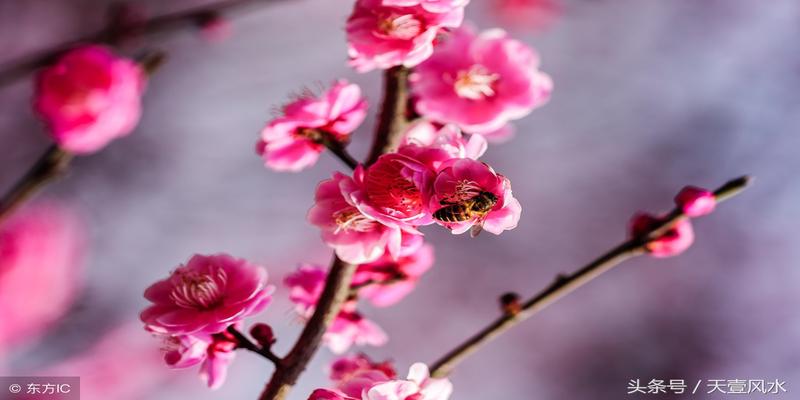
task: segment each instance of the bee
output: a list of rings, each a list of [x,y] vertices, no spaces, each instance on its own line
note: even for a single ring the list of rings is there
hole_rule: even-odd
[[[480,191],[475,195],[467,199],[457,202],[445,200],[439,202],[444,206],[433,213],[433,217],[441,222],[452,223],[469,221],[475,218],[475,222],[470,231],[472,237],[476,236],[481,232],[485,218],[490,210],[497,204],[498,200],[497,196],[493,193],[486,191]]]

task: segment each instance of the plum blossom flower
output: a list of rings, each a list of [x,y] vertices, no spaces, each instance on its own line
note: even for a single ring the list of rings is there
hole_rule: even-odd
[[[690,247],[694,240],[694,234],[692,226],[688,219],[679,219],[672,228],[668,230],[661,236],[648,242],[645,247],[652,256],[659,258],[669,257],[681,254]],[[633,237],[645,234],[662,222],[663,218],[656,217],[646,213],[638,213],[631,219],[630,234]]]
[[[334,249],[337,256],[347,262],[358,264],[374,261],[387,250],[393,255],[399,254],[402,244],[402,230],[415,231],[412,227],[401,227],[397,221],[389,218],[377,219],[378,213],[367,215],[355,200],[354,192],[362,190],[360,186],[364,179],[357,182],[352,178],[338,172],[333,175],[332,179],[321,182],[316,191],[315,203],[308,215],[309,222],[321,228],[323,241]]]
[[[386,343],[388,338],[383,330],[373,322],[363,317],[356,309],[356,300],[350,300],[343,305],[342,309],[323,336],[323,343],[329,347],[333,353],[342,354],[354,345],[363,345],[380,346]],[[302,265],[297,271],[289,275],[284,281],[290,290],[290,299],[295,303],[298,314],[304,318],[308,318],[313,314],[314,308],[324,287],[325,278],[327,273],[321,267],[309,265]]]
[[[354,10],[347,22],[346,28],[350,59],[350,64],[360,72],[366,72],[376,68],[385,69],[397,66],[413,67],[431,56],[433,52],[433,43],[438,33],[445,28],[457,28],[463,20],[464,1],[410,1],[388,0],[357,0]]]
[[[396,378],[396,373],[390,362],[374,362],[370,358],[363,354],[357,354],[340,358],[334,361],[330,367],[330,378],[334,383],[336,389],[345,395],[358,398],[365,391],[376,384],[392,380]]]
[[[232,324],[261,311],[269,304],[275,286],[267,285],[267,274],[264,268],[226,254],[221,253],[213,255],[195,255],[184,265],[179,266],[167,279],[156,282],[147,289],[144,294],[145,298],[154,303],[143,311],[140,316],[142,321],[154,332],[173,334],[212,334],[220,332]]]
[[[414,251],[407,252],[394,261],[388,254],[375,261],[358,266],[352,284],[357,287],[361,287],[358,291],[359,297],[367,299],[375,306],[384,307],[392,305],[398,302],[412,291],[423,274],[432,267],[434,259],[432,245],[423,245]]]
[[[411,125],[406,131],[398,151],[399,153],[410,157],[426,165],[434,171],[438,171],[444,162],[454,158],[468,158],[477,160],[484,154],[488,147],[487,141],[483,135],[476,134],[465,137],[457,126],[450,124],[441,127],[426,120],[421,120]]]
[[[367,103],[362,96],[359,86],[340,80],[333,84],[331,88],[319,97],[307,92],[283,108],[283,115],[269,122],[262,132],[256,149],[263,159],[266,166],[278,171],[298,171],[315,164],[324,148],[323,140],[345,142],[349,140],[349,135],[359,126],[366,116]]]
[[[424,204],[423,194],[434,178],[434,171],[426,165],[406,155],[398,153],[388,153],[380,156],[369,168],[357,167],[353,177],[355,184],[351,195],[357,207],[363,214],[375,219],[387,226],[398,226],[408,233],[419,234],[415,227],[421,225],[429,224],[433,222]]]
[[[477,36],[472,29],[464,27],[454,32],[452,36],[438,47],[435,54],[417,67],[411,76],[412,90],[416,97],[416,109],[420,114],[439,122],[456,124],[465,131],[471,133],[485,133],[497,131],[510,121],[524,117],[548,100],[552,89],[552,81],[548,75],[539,71],[539,57],[533,49],[519,41],[509,38],[505,32],[498,29],[485,31]]]
[[[713,192],[708,190],[692,186],[687,186],[681,190],[675,198],[676,203],[683,213],[690,217],[697,217],[709,214],[716,208],[716,198]]]
[[[473,227],[473,234],[477,233],[476,229],[481,228],[494,234],[498,235],[505,230],[514,229],[517,225],[521,212],[521,205],[513,196],[511,189],[510,181],[502,175],[496,173],[492,168],[485,164],[471,159],[455,159],[448,162],[436,177],[428,203],[435,216],[437,211],[453,205],[463,204],[480,196],[487,199],[488,204],[495,203],[486,211],[480,212],[466,213],[464,220],[442,219],[436,219],[437,223],[451,230],[453,234],[461,234]]]
[[[62,56],[51,66],[44,69],[37,75],[33,107],[49,129],[49,134],[62,149],[77,154],[95,153],[115,139],[128,135],[138,123],[141,112],[141,98],[145,85],[145,73],[134,61],[114,55],[107,47],[89,45],[72,49]]]
[[[416,363],[411,366],[407,380],[394,380],[378,384],[371,387],[363,396],[363,400],[448,400],[452,392],[453,388],[451,382],[447,379],[436,379],[430,377],[428,369],[426,365],[422,363]]]
[[[229,332],[224,332],[213,334],[202,333],[196,334],[170,336],[165,339],[165,348],[164,361],[172,368],[189,368],[200,363],[200,377],[212,389],[218,389],[225,381],[228,367],[232,362],[235,356],[235,352],[238,342]]]
[[[44,332],[47,327],[65,314],[73,302],[82,283],[85,246],[83,227],[78,217],[67,208],[51,202],[33,204],[21,209],[0,224],[0,314],[2,318],[0,325],[0,349],[34,339]]]

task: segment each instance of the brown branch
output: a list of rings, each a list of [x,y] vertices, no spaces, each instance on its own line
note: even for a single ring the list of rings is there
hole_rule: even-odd
[[[51,63],[61,54],[77,45],[84,43],[109,43],[118,38],[127,34],[155,35],[175,32],[187,27],[195,26],[203,19],[214,13],[228,12],[241,7],[259,2],[267,2],[275,0],[227,0],[214,5],[200,7],[156,17],[142,23],[124,27],[111,26],[99,31],[69,42],[63,43],[37,53],[8,63],[0,66],[0,87],[7,85],[35,70]]]
[[[408,77],[410,70],[404,67],[395,67],[385,71],[384,97],[378,125],[373,143],[365,164],[370,165],[375,162],[380,155],[396,150],[402,137],[403,130],[409,121],[407,120],[409,96]]]
[[[0,222],[10,215],[11,213],[44,186],[64,174],[73,156],[54,145],[49,148],[46,151],[26,174],[4,195],[0,201]]]
[[[535,314],[562,297],[626,260],[647,252],[646,247],[648,242],[660,236],[681,219],[686,217],[681,210],[676,208],[666,217],[662,223],[640,236],[627,240],[572,274],[564,276],[560,275],[552,284],[523,304],[519,312],[507,313],[497,319],[489,325],[432,364],[431,371],[432,376],[441,377],[448,375],[456,365],[491,340]],[[751,179],[745,176],[729,181],[714,192],[718,203],[738,194],[750,183]]]
[[[309,320],[296,343],[287,355],[277,367],[269,383],[259,398],[261,400],[272,400],[285,398],[320,346],[323,335],[339,313],[342,305],[348,297],[350,284],[357,265],[346,263],[336,257],[326,279],[325,287],[315,308],[315,312]]]

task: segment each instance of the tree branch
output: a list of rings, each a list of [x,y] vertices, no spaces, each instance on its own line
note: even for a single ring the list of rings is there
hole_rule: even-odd
[[[346,263],[336,257],[328,274],[323,292],[316,305],[314,313],[306,325],[297,341],[286,357],[284,357],[281,364],[277,364],[276,370],[266,388],[259,398],[261,400],[273,400],[285,398],[320,346],[323,335],[339,313],[342,305],[349,295],[349,287],[357,265]]]
[[[409,97],[408,77],[410,70],[401,66],[389,69],[385,73],[384,96],[380,118],[373,143],[365,164],[370,165],[375,162],[380,155],[396,150],[402,137],[403,130],[409,122],[407,118]]]
[[[254,343],[232,325],[226,330],[237,340],[237,347],[245,349],[256,353],[266,358],[275,364],[276,367],[282,364],[283,360],[272,352],[271,349],[265,346],[259,346]]]
[[[432,364],[431,369],[432,376],[441,377],[448,375],[457,364],[476,351],[491,340],[532,316],[565,295],[569,293],[626,260],[645,253],[647,243],[659,237],[681,219],[687,218],[680,209],[676,208],[666,217],[662,223],[640,236],[627,240],[572,274],[558,277],[552,284],[523,304],[519,312],[505,314]],[[739,194],[752,180],[745,176],[729,181],[714,192],[717,201],[720,202]]]
[[[153,35],[176,32],[188,26],[194,26],[203,18],[213,13],[228,12],[235,9],[258,2],[267,2],[275,0],[227,0],[214,5],[198,7],[153,18],[141,24],[137,24],[123,28],[110,26],[94,33],[72,41],[57,45],[33,55],[27,56],[0,66],[0,87],[7,85],[35,70],[51,63],[62,53],[79,44],[86,43],[109,43],[115,39],[126,34],[139,33],[145,35]]]
[[[72,155],[62,150],[58,146],[54,145],[49,148],[46,151],[26,174],[4,195],[0,201],[0,223],[23,203],[32,196],[40,189],[48,183],[64,174],[73,157]]]

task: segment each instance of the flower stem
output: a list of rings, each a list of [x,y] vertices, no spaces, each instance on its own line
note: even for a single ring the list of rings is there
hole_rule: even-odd
[[[570,275],[560,275],[545,289],[522,304],[521,310],[516,313],[506,313],[442,357],[431,365],[431,375],[435,377],[442,377],[448,375],[457,364],[476,351],[491,340],[532,316],[557,300],[626,260],[646,253],[646,246],[648,242],[659,237],[681,219],[686,217],[680,209],[675,208],[665,219],[662,223],[639,236],[630,239],[620,244]],[[728,182],[713,192],[718,202],[726,200],[740,193],[752,180],[747,175]]]
[[[283,360],[271,351],[271,349],[265,346],[259,346],[254,343],[232,325],[227,329],[230,334],[232,334],[237,341],[237,347],[245,349],[254,352],[266,358],[278,366],[282,364]]]
[[[70,153],[65,152],[55,145],[51,145],[47,150],[24,176],[4,195],[0,201],[0,222],[7,217],[17,208],[30,198],[39,190],[48,183],[64,174],[73,157]]]

